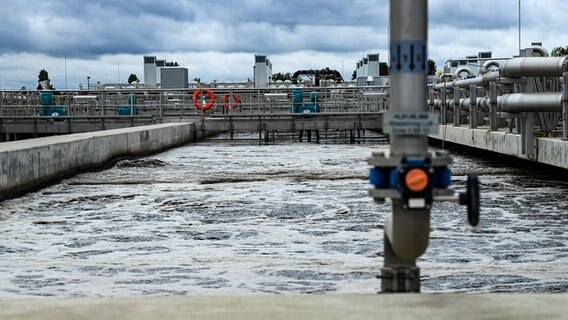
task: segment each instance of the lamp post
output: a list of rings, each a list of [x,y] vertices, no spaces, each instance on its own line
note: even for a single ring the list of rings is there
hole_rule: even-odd
[[[87,76],[87,90],[91,89],[90,88],[90,76]]]
[[[518,3],[518,24],[519,22],[518,31],[518,38],[519,54],[520,56],[521,44],[521,0],[519,0]]]

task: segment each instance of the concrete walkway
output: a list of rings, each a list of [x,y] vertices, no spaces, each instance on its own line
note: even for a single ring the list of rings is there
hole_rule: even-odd
[[[568,319],[568,294],[410,294],[380,295],[305,295],[283,296],[262,295],[250,296],[198,296],[98,298],[47,298],[0,300],[0,319],[6,320],[11,319],[75,320],[82,319],[226,319],[339,319],[461,319]]]

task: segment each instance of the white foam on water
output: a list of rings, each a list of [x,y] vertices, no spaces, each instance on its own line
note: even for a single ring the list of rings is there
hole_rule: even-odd
[[[318,145],[314,144],[258,145],[217,142],[196,144],[168,151],[141,161],[125,162],[102,172],[84,173],[41,191],[1,203],[0,210],[4,217],[0,227],[0,297],[125,295],[305,293],[374,293],[380,290],[379,274],[382,263],[382,226],[391,203],[376,204],[368,195],[368,167],[366,160],[372,152],[389,148],[381,145]],[[467,226],[465,208],[452,203],[436,203],[432,215],[431,241],[428,251],[418,262],[422,270],[424,291],[483,292],[487,291],[550,292],[566,290],[568,286],[567,195],[568,184],[549,178],[543,179],[516,169],[466,156],[457,156],[453,166],[459,174],[453,177],[457,189],[464,188],[466,171],[481,171],[483,216],[478,230]]]

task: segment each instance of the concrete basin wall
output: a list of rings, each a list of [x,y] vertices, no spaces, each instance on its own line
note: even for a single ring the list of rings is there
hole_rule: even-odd
[[[157,152],[202,138],[196,131],[193,123],[178,123],[174,124],[162,124],[147,126],[42,138],[0,143],[0,201],[31,191],[63,177],[71,175],[83,170],[104,166],[113,160],[121,157],[142,155]]]
[[[513,134],[508,132],[492,131],[485,129],[472,129],[465,127],[457,127],[441,125],[438,135],[431,135],[430,137],[438,140],[442,140],[462,145],[499,153],[511,156],[519,157],[523,158],[521,146],[521,136],[517,134]]]
[[[568,141],[558,139],[542,138],[538,138],[537,141],[538,150],[537,151],[537,157],[539,162],[545,163],[551,165],[568,169]]]
[[[441,125],[438,135],[430,135],[430,138],[498,153],[523,159],[527,159],[526,153],[523,155],[521,135],[504,131],[491,131],[487,129],[472,129],[465,127],[457,127],[446,125]],[[536,159],[532,160],[540,163],[568,169],[568,141],[562,140],[558,138],[535,138],[536,154]]]

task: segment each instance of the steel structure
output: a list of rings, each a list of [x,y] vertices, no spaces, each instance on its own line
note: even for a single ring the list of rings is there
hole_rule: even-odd
[[[33,90],[8,90],[0,91],[0,131],[3,140],[11,140],[15,134],[37,135],[75,133],[168,122],[191,121],[198,123],[201,131],[261,131],[265,133],[274,130],[293,131],[300,130],[381,130],[380,121],[383,112],[388,109],[388,87],[382,86],[355,87],[347,86],[335,87],[297,88],[297,86],[286,88],[253,89],[241,88],[208,88],[216,98],[211,109],[204,111],[196,108],[194,98],[195,88],[170,90],[156,89],[147,89],[70,91],[59,91],[54,93],[50,104],[65,109],[66,114],[53,116],[42,111],[46,108],[41,102],[42,92]],[[304,114],[293,114],[293,92],[299,90],[305,101],[309,101],[311,96],[317,95],[318,113]],[[195,99],[200,103],[204,97]]]
[[[498,63],[487,61],[481,76],[462,80],[453,80],[442,77],[443,82],[429,86],[429,110],[440,113],[443,124],[451,124],[457,126],[468,124],[470,128],[484,128],[493,131],[506,130],[511,133],[521,135],[523,157],[536,160],[536,138],[541,137],[568,139],[568,57],[549,57],[547,52],[543,47],[533,46],[520,51],[521,56]]]
[[[430,212],[433,200],[455,200],[468,205],[469,220],[472,225],[477,225],[479,218],[479,199],[477,177],[472,174],[468,180],[468,191],[458,196],[449,187],[451,180],[451,173],[448,168],[452,158],[446,153],[428,151],[428,134],[437,132],[438,120],[434,114],[426,112],[427,0],[395,0],[390,2],[391,108],[385,116],[383,125],[385,132],[390,133],[390,154],[374,153],[369,162],[373,167],[370,174],[370,179],[375,188],[369,192],[376,201],[383,201],[389,197],[392,201],[392,213],[387,216],[384,228],[384,265],[381,271],[381,287],[383,292],[420,292],[420,271],[415,261],[427,250],[430,228]]]

